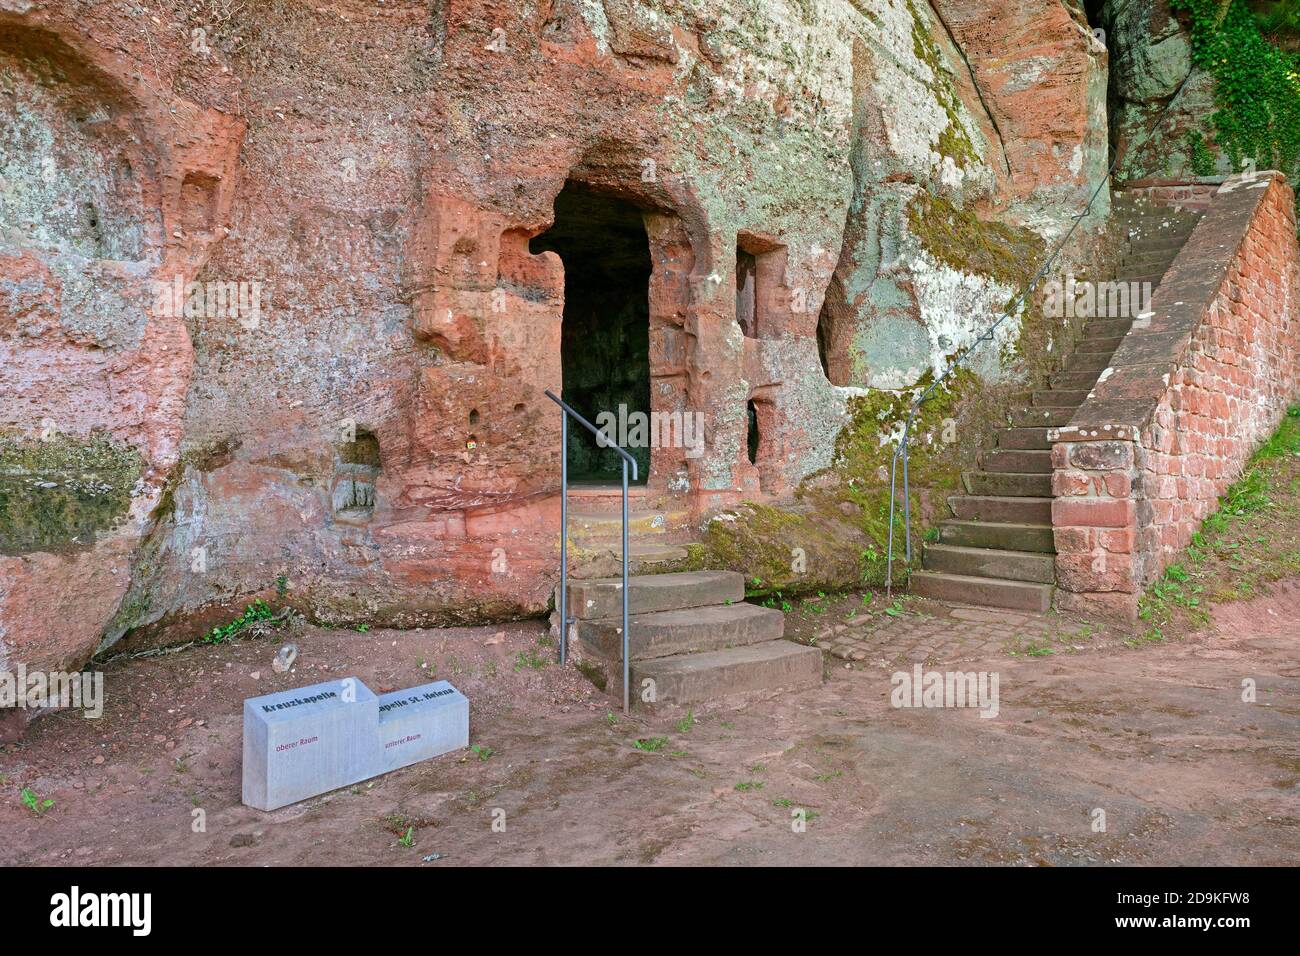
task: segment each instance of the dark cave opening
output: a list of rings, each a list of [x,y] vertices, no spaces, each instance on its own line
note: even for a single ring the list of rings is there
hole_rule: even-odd
[[[530,241],[530,252],[555,251],[564,264],[565,296],[561,342],[562,398],[599,427],[605,423],[597,417],[608,412],[616,423],[628,422],[624,439],[639,447],[627,447],[638,463],[638,483],[645,483],[650,465],[649,427],[640,430],[647,440],[639,443],[636,420],[650,413],[649,320],[649,285],[652,269],[649,242],[641,211],[629,202],[592,192],[575,182],[567,182],[555,201],[554,227]],[[613,448],[600,448],[594,436],[571,421],[568,458],[570,480],[605,483],[621,481],[622,460]]]

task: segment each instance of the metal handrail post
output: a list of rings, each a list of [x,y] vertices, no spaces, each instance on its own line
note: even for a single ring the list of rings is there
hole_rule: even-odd
[[[629,607],[628,562],[628,463],[625,459],[622,463],[622,658],[623,704],[624,715],[628,714],[630,710],[629,673]]]
[[[607,440],[600,430],[560,398],[548,389],[543,393],[561,407],[562,413],[562,514],[560,619],[562,628],[560,651],[561,665],[567,660],[567,631],[571,620],[568,613],[567,586],[567,424],[569,415],[596,436],[601,447],[613,447],[623,460],[621,514],[622,566],[622,658],[624,714],[630,711],[629,678],[629,607],[628,574],[629,561],[628,546],[629,528],[628,505],[629,487],[628,470],[630,465],[632,480],[637,480],[639,472],[636,460],[626,450]]]
[[[561,545],[560,620],[560,639],[559,662],[562,667],[567,663],[567,642],[569,630],[569,603],[567,597],[567,455],[568,415],[561,408],[562,428],[561,467],[562,488],[561,511]]]

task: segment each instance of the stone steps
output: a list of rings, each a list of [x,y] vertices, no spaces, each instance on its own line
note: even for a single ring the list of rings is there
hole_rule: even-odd
[[[602,542],[621,538],[622,519],[620,512],[593,511],[577,510],[571,507],[568,513],[569,537]],[[629,510],[628,523],[628,535],[662,534],[676,524],[677,515],[655,510]]]
[[[1125,294],[1128,290],[1094,288],[1096,304],[1132,313],[1115,318],[1091,318],[1061,370],[1049,376],[1049,388],[1031,391],[1028,400],[1009,409],[1009,426],[998,431],[996,447],[979,455],[982,471],[962,473],[965,494],[947,499],[954,518],[938,523],[938,541],[924,546],[921,569],[910,576],[911,591],[936,600],[1044,613],[1050,609],[1055,578],[1055,552],[1052,522],[1052,467],[1048,429],[1069,424],[1132,327],[1137,311],[1148,306]],[[1112,282],[1149,282],[1153,292],[1200,217],[1123,194],[1114,197],[1111,262],[1098,271]]]
[[[1054,553],[1054,539],[1051,525],[998,523],[990,523],[956,520],[944,520],[938,526],[940,543],[971,547]]]
[[[654,682],[655,702],[682,705],[700,704],[730,695],[749,692],[778,690],[793,691],[817,687],[821,684],[823,669],[822,654],[819,649],[783,640],[782,639],[725,650],[639,661],[630,667],[631,685],[639,694],[647,679]]]
[[[1050,497],[1052,477],[1050,472],[1030,473],[1004,472],[966,472],[961,476],[966,490],[969,495],[989,496]]]
[[[780,611],[744,602],[744,576],[724,570],[631,576],[628,581],[628,656],[632,683],[630,699],[638,703],[686,705],[757,690],[798,689],[819,685],[822,674],[821,650],[783,640],[784,616]],[[573,649],[586,674],[616,697],[622,694],[622,577],[579,580],[571,583],[569,607],[572,618]],[[654,681],[653,702],[643,700],[647,679]]]
[[[1012,425],[1018,427],[1057,426],[1067,424],[1075,411],[1077,407],[1065,405],[1039,405],[1035,406],[1014,407],[1009,411]]]
[[[1051,389],[1032,392],[1032,400],[1034,405],[1042,407],[1068,407],[1075,411],[1083,402],[1089,393],[1087,389]]]
[[[938,544],[926,544],[923,555],[923,570],[966,576],[986,577],[1046,584],[1054,583],[1054,557],[1050,553],[1013,551],[988,548],[977,548]]]
[[[702,571],[698,572],[680,572],[629,577],[628,597],[629,613],[635,615],[713,605],[738,604],[744,601],[744,578],[739,573],[727,571]],[[589,578],[573,582],[569,589],[570,615],[576,619],[585,620],[621,616],[622,578]]]
[[[921,596],[950,603],[978,605],[1044,613],[1051,608],[1053,585],[921,570],[913,572],[909,579],[910,591]]]
[[[1091,391],[1099,378],[1100,370],[1093,370],[1080,372],[1076,371],[1064,371],[1052,373],[1049,377],[1049,383],[1052,389],[1077,390]]]
[[[998,436],[998,447],[1003,449],[1024,450],[1045,450],[1051,447],[1047,437],[1048,427],[1013,427],[1002,429]]]
[[[1093,373],[1094,380],[1109,364],[1114,351],[1086,351],[1082,347],[1073,353],[1064,365],[1064,371],[1074,373]]]
[[[1084,337],[1089,338],[1095,336],[1099,338],[1122,338],[1131,327],[1132,320],[1128,318],[1093,318],[1088,320],[1084,328]]]
[[[948,497],[948,504],[955,518],[959,520],[1014,524],[1051,524],[1052,497],[1032,497],[964,495]]]
[[[1023,450],[995,449],[981,452],[979,458],[981,468],[987,473],[1039,473],[1051,475],[1052,467],[1050,450],[1041,449]]]
[[[621,515],[622,492],[621,485],[616,486],[603,484],[588,485],[569,485],[569,508],[573,511],[595,514]],[[629,514],[650,510],[648,490],[645,485],[631,485],[628,490]]]
[[[1085,330],[1084,334],[1079,343],[1078,348],[1090,351],[1114,353],[1123,340],[1123,335],[1106,336],[1102,335],[1094,335]]]
[[[640,660],[717,650],[781,639],[784,629],[784,618],[781,611],[743,602],[736,604],[668,610],[629,616],[629,660]],[[584,649],[599,657],[611,660],[621,660],[621,635],[621,617],[576,621],[577,636]]]

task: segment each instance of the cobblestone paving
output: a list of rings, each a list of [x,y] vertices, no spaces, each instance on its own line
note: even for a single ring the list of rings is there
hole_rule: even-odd
[[[826,623],[813,632],[817,644],[833,657],[853,666],[891,668],[908,664],[931,665],[1002,656],[1045,656],[1085,651],[1119,644],[1127,635],[1111,633],[1099,625],[1053,613],[1044,615],[973,607],[953,607],[922,599],[910,599],[896,604],[888,611],[863,611],[841,621]]]

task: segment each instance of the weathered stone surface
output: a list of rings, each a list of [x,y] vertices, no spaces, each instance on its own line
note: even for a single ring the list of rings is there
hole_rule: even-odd
[[[629,204],[640,214],[651,271],[645,303],[651,411],[703,416],[703,454],[673,446],[650,449],[646,509],[694,521],[748,499],[776,500],[831,464],[853,385],[909,385],[975,339],[980,317],[1006,302],[1042,243],[1072,220],[1105,161],[1104,59],[1072,2],[797,2],[625,3],[354,3],[276,4],[238,21],[215,18],[206,4],[161,7],[144,18],[126,7],[73,0],[0,9],[0,48],[7,95],[0,98],[0,386],[0,431],[33,444],[49,429],[87,447],[103,440],[140,457],[127,508],[63,543],[0,547],[0,663],[73,664],[131,631],[142,642],[189,638],[192,615],[273,590],[317,619],[415,625],[541,614],[556,582],[560,413],[542,391],[563,387],[563,315],[572,267],[542,244],[566,185]],[[257,283],[259,308],[211,308],[206,290]],[[979,360],[995,376],[1019,326],[1008,322]],[[160,293],[202,280],[197,309]],[[972,259],[944,235],[983,236],[984,253]]]
[[[1062,607],[1134,619],[1142,591],[1188,543],[1259,445],[1272,431],[1300,392],[1300,334],[1294,311],[1300,272],[1292,191],[1282,176],[1271,172],[1252,180],[1230,179],[1221,186],[1152,298],[1149,330],[1133,329],[1116,351],[1114,372],[1098,382],[1054,447],[1054,484],[1072,495],[1054,500],[1053,516]]]
[[[780,639],[784,629],[784,618],[779,610],[745,603],[636,614],[629,618],[629,660],[640,660],[755,643]],[[607,661],[621,660],[621,617],[598,620],[579,620],[577,627],[578,639],[589,654]]]
[[[643,614],[666,610],[726,604],[738,604],[744,600],[744,579],[739,573],[726,571],[702,571],[638,576],[629,578],[629,614]],[[609,618],[622,614],[622,578],[575,580],[570,589],[570,614],[580,619]]]
[[[631,669],[631,684],[637,688],[645,687],[645,681],[653,681],[655,703],[685,705],[699,703],[729,695],[779,689],[784,694],[820,684],[822,677],[822,654],[819,649],[780,640],[747,646],[637,662]]]

